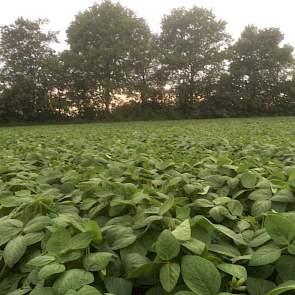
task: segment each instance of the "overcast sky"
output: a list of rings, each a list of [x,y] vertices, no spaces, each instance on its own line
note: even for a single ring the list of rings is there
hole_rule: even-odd
[[[158,32],[160,28],[161,19],[163,15],[168,13],[173,8],[181,6],[190,7],[194,5],[208,8],[212,8],[217,17],[224,19],[228,22],[227,31],[236,39],[246,24],[254,24],[260,27],[274,26],[280,28],[284,34],[287,42],[295,46],[295,0],[194,0],[119,0],[120,3],[132,9],[140,16],[145,18],[154,32]],[[59,38],[61,44],[55,48],[60,49],[65,48],[65,30],[78,12],[84,10],[96,2],[101,1],[87,0],[1,0],[0,17],[0,24],[7,24],[12,23],[17,17],[22,16],[32,19],[41,18],[48,18],[50,22],[49,27],[51,30],[60,31]]]

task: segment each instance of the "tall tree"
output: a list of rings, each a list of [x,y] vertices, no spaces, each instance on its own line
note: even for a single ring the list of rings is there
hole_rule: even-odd
[[[247,26],[241,35],[240,39],[236,42],[232,48],[232,62],[230,66],[230,72],[236,98],[236,107],[241,106],[243,114],[257,114],[274,112],[277,106],[283,101],[285,96],[284,89],[284,85],[286,80],[290,74],[289,71],[293,62],[292,54],[293,48],[289,45],[281,45],[284,37],[280,30],[276,28],[271,28],[259,29],[254,26]]]
[[[110,1],[105,1],[100,4],[96,4],[87,10],[77,15],[75,20],[70,26],[67,31],[68,41],[72,53],[72,57],[76,56],[79,61],[78,68],[85,74],[83,78],[87,80],[87,87],[86,92],[93,98],[100,100],[104,104],[106,112],[109,113],[111,109],[111,105],[116,94],[120,94],[128,84],[134,64],[134,58],[138,58],[138,51],[140,46],[145,47],[146,38],[148,39],[150,34],[149,30],[144,20],[138,17],[130,10],[118,4],[114,4]]]
[[[162,22],[162,32],[160,38],[162,53],[162,62],[168,73],[168,78],[170,82],[175,89],[178,100],[183,111],[187,112],[198,99],[207,99],[210,95],[219,78],[225,56],[225,49],[228,45],[229,37],[225,30],[226,23],[222,20],[218,20],[212,12],[204,8],[193,7],[192,9],[187,9],[181,8],[173,10],[170,15],[165,16]]]
[[[54,53],[49,44],[56,41],[56,33],[52,32],[46,33],[42,31],[42,26],[47,22],[44,20],[31,21],[23,18],[18,18],[13,24],[9,25],[1,26],[0,31],[1,35],[0,46],[0,61],[2,65],[1,69],[0,78],[2,87],[1,104],[9,116],[22,118],[26,120],[31,120],[38,117],[42,114],[47,113],[50,108],[48,93],[53,86],[50,82],[52,77],[51,73],[47,70],[50,60],[54,58]]]

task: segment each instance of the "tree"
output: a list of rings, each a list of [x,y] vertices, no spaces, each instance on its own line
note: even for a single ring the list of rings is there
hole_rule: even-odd
[[[0,61],[2,64],[0,76],[2,89],[2,106],[10,116],[22,118],[26,120],[31,120],[38,117],[42,114],[47,113],[50,109],[48,91],[54,86],[50,83],[52,74],[46,69],[51,60],[54,58],[54,51],[49,47],[50,43],[56,41],[56,33],[52,32],[44,33],[41,28],[46,22],[45,20],[30,21],[19,17],[14,24],[3,26],[0,29],[1,36],[0,47]]]
[[[236,107],[241,106],[242,108],[241,112],[245,114],[263,114],[275,112],[277,107],[283,102],[286,96],[284,92],[284,85],[289,75],[289,71],[293,62],[292,54],[293,48],[289,45],[285,45],[281,46],[284,37],[280,30],[276,28],[259,29],[254,26],[247,26],[242,33],[240,38],[231,49],[232,53],[232,61],[230,67],[230,71],[231,79],[236,98]]]
[[[145,49],[149,40],[150,32],[144,20],[138,17],[130,10],[118,4],[114,4],[109,1],[104,1],[100,5],[96,4],[87,10],[79,14],[67,30],[68,42],[70,45],[71,55],[80,61],[76,70],[85,74],[84,78],[87,82],[86,93],[94,99],[100,101],[104,104],[106,112],[110,113],[112,103],[116,94],[122,94],[125,87],[129,84],[135,64],[135,60],[139,57],[138,53],[141,48]],[[142,57],[142,63],[145,63],[145,57]]]
[[[226,22],[217,19],[211,11],[203,8],[193,7],[192,9],[188,9],[181,8],[173,10],[170,15],[165,16],[162,22],[162,31],[160,38],[162,53],[162,63],[168,73],[168,78],[171,85],[175,88],[178,101],[182,109],[185,113],[189,111],[194,104],[200,99],[208,99],[212,92],[219,78],[225,57],[224,50],[228,45],[230,39],[225,30]]]

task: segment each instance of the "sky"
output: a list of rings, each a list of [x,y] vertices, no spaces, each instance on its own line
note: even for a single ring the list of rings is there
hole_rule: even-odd
[[[196,0],[118,0],[122,5],[126,6],[135,11],[137,15],[146,19],[153,32],[159,32],[163,15],[168,14],[171,9],[183,6],[185,7],[200,6],[212,9],[217,17],[227,21],[227,30],[236,40],[246,25],[253,24],[259,27],[279,27],[285,35],[285,41],[295,47],[295,17],[294,19],[295,4],[295,0]],[[22,16],[30,19],[45,18],[49,19],[49,25],[47,26],[50,30],[59,31],[59,38],[60,44],[54,47],[57,51],[66,48],[66,36],[65,31],[78,12],[86,9],[96,2],[99,4],[100,0],[37,0],[0,0],[1,5],[0,12],[0,24],[10,24],[18,17]]]

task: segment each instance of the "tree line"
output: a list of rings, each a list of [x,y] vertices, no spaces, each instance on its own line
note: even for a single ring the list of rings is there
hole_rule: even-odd
[[[295,79],[293,47],[284,43],[284,34],[277,28],[258,28],[252,25],[246,27],[235,43],[226,31],[226,22],[217,18],[212,11],[205,8],[194,7],[189,9],[181,8],[174,9],[162,19],[161,30],[159,34],[152,33],[145,20],[137,16],[132,10],[110,1],[103,1],[78,14],[67,30],[68,49],[58,53],[53,50],[52,46],[57,40],[57,32],[44,31],[45,20],[30,20],[19,17],[13,24],[0,26],[0,122],[30,121],[85,120],[115,119],[123,120],[171,118],[196,118],[267,115],[295,115]]]

